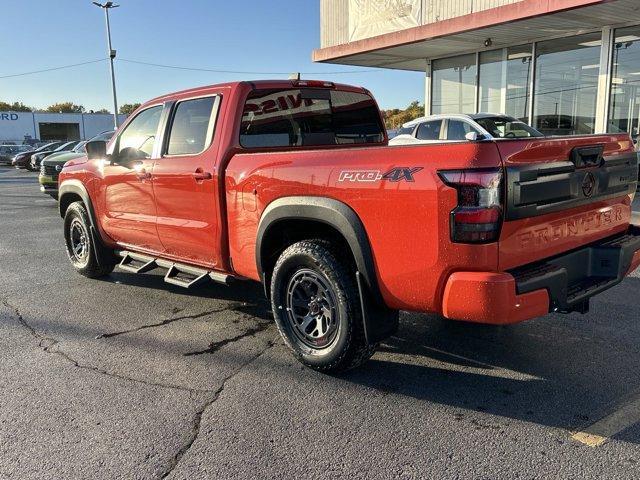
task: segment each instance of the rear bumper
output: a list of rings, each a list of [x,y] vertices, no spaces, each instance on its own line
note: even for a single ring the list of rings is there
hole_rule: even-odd
[[[482,272],[457,272],[451,275],[446,283],[443,300],[443,315],[448,318],[491,324],[510,324],[545,315],[551,311],[570,312],[575,311],[586,312],[591,297],[621,282],[624,277],[640,265],[640,228],[632,225],[626,233],[606,239],[559,256],[502,273]]]

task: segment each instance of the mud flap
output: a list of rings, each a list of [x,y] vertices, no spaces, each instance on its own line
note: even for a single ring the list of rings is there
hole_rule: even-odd
[[[390,309],[383,305],[378,305],[373,302],[370,294],[360,272],[356,270],[356,277],[359,293],[363,319],[366,340],[369,345],[377,343],[396,333],[399,323],[399,311]]]
[[[107,253],[98,234],[93,225],[90,225],[90,237],[97,264],[100,266],[108,265],[111,263],[117,263],[117,257],[112,253]],[[103,248],[97,248],[98,246]]]

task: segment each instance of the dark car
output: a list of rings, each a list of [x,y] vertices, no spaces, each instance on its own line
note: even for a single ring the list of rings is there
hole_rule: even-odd
[[[39,180],[41,192],[57,199],[58,191],[58,176],[65,163],[71,160],[82,157],[86,155],[85,145],[87,142],[82,141],[73,150],[66,152],[62,152],[51,154],[41,162]],[[112,130],[103,132],[90,139],[89,141],[99,140],[104,141],[109,141],[115,132]]]
[[[11,165],[13,157],[23,152],[31,150],[31,147],[28,146],[4,144],[0,146],[0,164]]]
[[[63,152],[71,151],[74,147],[80,143],[80,141],[70,141],[65,143],[64,143],[56,148],[39,152],[32,155],[30,161],[30,170],[34,171],[39,169],[41,164],[42,160],[52,154]]]
[[[30,161],[32,155],[46,150],[52,150],[58,147],[65,142],[59,141],[51,142],[36,149],[30,150],[19,154],[14,157],[12,161],[12,165],[17,168],[26,169],[31,169],[31,165]]]

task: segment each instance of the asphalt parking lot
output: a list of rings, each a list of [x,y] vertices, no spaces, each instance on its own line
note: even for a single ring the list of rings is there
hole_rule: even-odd
[[[511,327],[487,327],[445,321],[434,316],[402,313],[400,329],[362,369],[330,377],[304,368],[290,357],[271,320],[269,307],[258,285],[210,286],[190,292],[164,283],[159,275],[138,276],[117,271],[101,282],[76,275],[66,259],[56,202],[39,192],[36,174],[0,166],[0,479],[121,478],[638,478],[640,474],[640,279],[637,273],[592,301],[590,314],[553,315]]]

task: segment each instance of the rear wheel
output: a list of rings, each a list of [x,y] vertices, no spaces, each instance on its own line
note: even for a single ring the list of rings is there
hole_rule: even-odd
[[[356,367],[369,358],[375,351],[375,346],[368,345],[365,338],[359,295],[354,273],[347,267],[348,262],[339,260],[330,243],[322,240],[297,242],[286,249],[279,258],[274,269],[271,282],[271,300],[276,323],[283,338],[300,362],[316,370],[327,372],[340,371]]]
[[[91,238],[90,222],[88,214],[83,203],[78,201],[71,204],[66,211],[64,219],[64,230],[67,254],[74,268],[81,274],[90,278],[98,278],[107,275],[112,272],[115,266],[115,260],[103,260],[100,264],[96,258],[106,259],[110,259],[113,253],[101,244],[95,245]],[[101,250],[96,252],[96,248]]]

